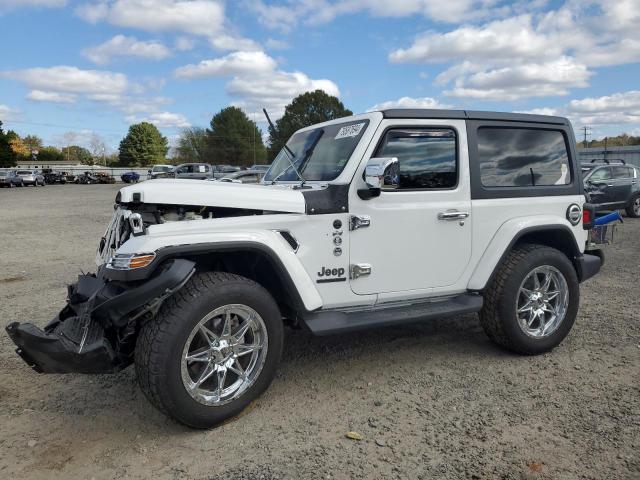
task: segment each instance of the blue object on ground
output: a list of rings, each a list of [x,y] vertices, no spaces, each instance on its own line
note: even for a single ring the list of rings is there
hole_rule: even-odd
[[[616,211],[595,219],[593,224],[597,226],[602,225],[603,225],[616,221],[624,222],[619,212],[617,211]]]

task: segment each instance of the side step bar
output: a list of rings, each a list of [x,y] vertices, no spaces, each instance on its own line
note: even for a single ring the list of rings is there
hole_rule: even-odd
[[[320,336],[351,331],[419,322],[447,316],[477,312],[481,310],[484,301],[480,295],[467,293],[461,295],[417,303],[389,306],[377,306],[355,311],[333,310],[310,312],[302,318],[313,334]]]

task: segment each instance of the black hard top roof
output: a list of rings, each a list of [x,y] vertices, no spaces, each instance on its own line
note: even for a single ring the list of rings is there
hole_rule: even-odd
[[[564,125],[568,125],[569,121],[566,118],[553,116],[517,113],[458,110],[428,109],[389,109],[380,111],[385,118],[400,119],[448,119],[481,120],[540,123]]]

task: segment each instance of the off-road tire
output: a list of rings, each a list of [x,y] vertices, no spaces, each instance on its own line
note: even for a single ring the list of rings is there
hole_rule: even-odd
[[[636,194],[636,195],[632,197],[625,209],[626,211],[627,216],[631,217],[632,218],[640,218],[640,214],[635,212],[634,209],[634,204],[635,202],[640,200],[640,194]]]
[[[517,246],[509,252],[484,292],[484,303],[480,315],[480,322],[485,332],[492,341],[509,350],[526,355],[536,355],[552,350],[567,336],[575,321],[579,305],[579,284],[575,268],[565,254],[556,249],[540,245],[525,244]],[[565,316],[558,328],[549,336],[541,338],[533,338],[524,333],[518,324],[516,312],[517,295],[521,284],[527,275],[535,268],[544,265],[553,266],[561,272],[567,282],[569,297],[569,302]]]
[[[278,306],[270,294],[259,284],[238,275],[219,272],[206,272],[194,275],[183,288],[165,301],[155,318],[147,322],[140,331],[135,350],[135,365],[138,382],[147,399],[162,412],[179,422],[194,428],[211,428],[238,414],[267,388],[273,379],[281,356],[284,335],[282,318]],[[209,406],[199,403],[190,396],[183,384],[180,368],[185,341],[196,324],[208,313],[221,306],[234,303],[247,305],[256,311],[264,321],[268,336],[268,351],[261,371],[255,382],[239,397],[229,403],[219,406]]]

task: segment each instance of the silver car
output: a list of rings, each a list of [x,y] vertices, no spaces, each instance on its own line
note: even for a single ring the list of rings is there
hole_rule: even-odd
[[[10,188],[17,186],[21,187],[25,185],[24,184],[22,178],[18,176],[15,170],[7,170],[3,171],[0,171],[0,187],[4,187],[6,186]]]
[[[44,177],[40,172],[33,170],[18,170],[17,175],[22,178],[24,186],[30,185],[36,186],[45,186],[45,182]]]
[[[175,178],[180,179],[208,179],[213,178],[213,170],[211,165],[202,163],[189,163],[183,164],[177,166],[174,171],[175,173]]]

